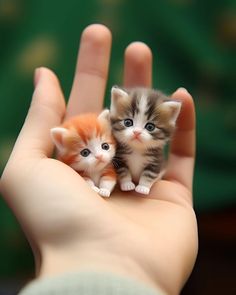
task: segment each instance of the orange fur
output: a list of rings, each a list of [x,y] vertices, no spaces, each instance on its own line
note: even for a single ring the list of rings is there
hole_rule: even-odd
[[[107,123],[103,122],[105,123],[98,122],[97,117],[97,115],[92,113],[87,113],[89,114],[83,114],[72,118],[64,123],[62,126],[63,127],[76,131],[76,132],[80,137],[82,141],[86,144],[88,140],[96,136],[101,136],[101,135],[106,133],[108,129]],[[115,143],[114,139],[111,136],[111,142],[109,143]]]
[[[62,130],[57,137],[60,143],[59,148],[60,148],[58,156],[59,160],[70,166],[74,169],[87,181],[92,180],[95,186],[99,189],[101,189],[101,195],[107,196],[107,191],[111,192],[116,182],[116,173],[112,163],[112,158],[115,154],[116,143],[112,135],[109,118],[103,116],[101,117],[96,114],[89,113],[80,115],[79,115],[68,120],[60,126]],[[89,160],[90,153],[88,157],[81,154],[84,149],[88,149],[92,156]],[[102,147],[105,143],[109,145],[109,149],[107,150]],[[62,131],[67,128],[68,132]],[[97,159],[101,156],[101,161]],[[107,190],[104,195],[104,189]]]
[[[107,166],[104,170],[102,174],[102,177],[109,179],[116,179],[116,173],[114,168],[112,164],[111,164]]]
[[[114,168],[112,164],[108,164],[107,166],[101,174],[101,178],[105,179],[109,179],[116,180],[117,178],[117,176]],[[78,172],[83,178],[88,179],[90,178],[88,174],[86,172],[82,171],[78,171]]]

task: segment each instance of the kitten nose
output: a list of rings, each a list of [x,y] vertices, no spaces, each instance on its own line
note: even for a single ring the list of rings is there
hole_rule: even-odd
[[[133,130],[134,135],[138,136],[139,135],[140,135],[142,131],[140,130]]]
[[[101,154],[99,154],[95,156],[96,159],[101,161],[103,157]]]

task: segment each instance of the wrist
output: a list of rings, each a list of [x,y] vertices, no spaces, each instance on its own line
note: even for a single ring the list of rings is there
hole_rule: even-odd
[[[39,274],[38,275],[39,278],[47,278],[59,276],[68,273],[83,272],[108,273],[136,280],[159,291],[161,294],[165,294],[155,279],[148,273],[135,261],[131,258],[111,251],[100,251],[99,247],[95,246],[91,247],[87,245],[83,247],[81,246],[62,249],[50,247],[45,250],[42,256],[42,262]]]
[[[107,272],[79,271],[80,272],[67,273],[60,275],[52,277],[48,277],[43,279],[34,280],[23,289],[19,295],[49,294],[53,294],[64,295],[64,294],[71,295],[79,294],[81,295],[96,294],[111,295],[109,294],[126,295],[130,295],[134,294],[139,295],[145,294],[146,295],[165,295],[162,292],[134,279],[124,276]]]

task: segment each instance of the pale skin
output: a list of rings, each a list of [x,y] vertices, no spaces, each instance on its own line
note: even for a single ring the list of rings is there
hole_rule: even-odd
[[[105,271],[134,278],[167,294],[178,294],[192,271],[198,248],[196,219],[192,206],[192,184],[195,150],[195,117],[192,97],[185,89],[181,88],[174,92],[172,97],[182,101],[182,110],[177,123],[178,127],[171,145],[167,171],[164,179],[154,184],[149,195],[144,198],[135,192],[122,192],[118,189],[112,193],[111,198],[102,198],[71,168],[52,158],[53,146],[50,136],[50,129],[61,124],[63,119],[84,112],[101,112],[107,78],[111,43],[111,32],[103,25],[91,25],[85,29],[82,35],[73,86],[67,107],[57,78],[53,72],[45,68],[37,69],[35,75],[35,89],[28,114],[1,179],[1,191],[6,201],[17,217],[33,249],[36,265],[36,278],[53,276],[67,272],[85,270]],[[134,42],[126,48],[124,62],[124,85],[129,87],[138,86],[152,87],[152,53],[144,43]]]

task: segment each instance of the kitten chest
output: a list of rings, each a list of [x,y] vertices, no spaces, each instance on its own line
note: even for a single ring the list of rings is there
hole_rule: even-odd
[[[94,182],[95,186],[99,186],[100,181],[101,177],[101,173],[100,171],[96,171],[96,170],[88,175],[90,176],[90,177],[93,182]]]
[[[146,163],[145,164],[146,160],[145,157],[140,153],[134,151],[132,154],[127,155],[125,160],[126,160],[127,163],[131,174],[132,175],[132,179],[133,181],[138,183],[139,181],[140,176],[143,171],[144,168]]]

